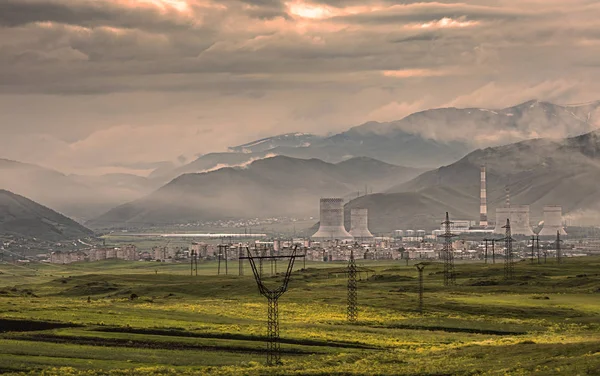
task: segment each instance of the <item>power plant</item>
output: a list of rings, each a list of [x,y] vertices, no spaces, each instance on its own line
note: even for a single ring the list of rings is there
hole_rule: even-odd
[[[351,210],[351,224],[350,235],[354,237],[356,241],[357,240],[364,240],[371,239],[375,236],[371,233],[368,228],[368,209],[356,208]]]
[[[352,240],[353,236],[347,232],[344,226],[344,200],[340,198],[322,198],[320,201],[320,225],[319,229],[312,237],[312,239],[319,240]]]
[[[561,235],[567,235],[567,234],[563,227],[562,222],[562,206],[545,206],[543,214],[543,229],[539,232],[539,236],[556,237],[557,232]]]
[[[511,231],[512,235],[523,235],[528,236],[535,235],[530,225],[530,209],[529,205],[521,205],[519,206],[515,206],[510,208],[510,219]]]

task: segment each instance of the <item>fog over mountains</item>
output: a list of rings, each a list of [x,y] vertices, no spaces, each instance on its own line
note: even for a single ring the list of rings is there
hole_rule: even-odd
[[[579,136],[562,140],[535,139],[493,148],[478,149],[455,163],[427,172],[412,180],[389,189],[386,193],[359,198],[349,203],[346,208],[365,207],[370,210],[371,226],[375,231],[388,232],[394,229],[431,229],[439,226],[441,212],[450,211],[455,219],[477,220],[479,213],[479,174],[481,165],[485,165],[487,170],[488,211],[490,220],[494,220],[495,208],[505,203],[505,187],[509,187],[511,204],[522,205],[531,205],[531,218],[535,221],[541,221],[543,205],[562,205],[566,218],[581,224],[597,224],[600,217],[600,188],[597,183],[600,179],[600,130]]]
[[[367,187],[376,192],[406,181],[420,174],[422,170],[391,165],[377,160],[363,157],[332,164],[316,159],[299,159],[281,156],[277,156],[254,161],[246,167],[230,167],[197,174],[184,174],[148,196],[116,208],[87,224],[96,228],[114,227],[126,225],[133,226],[171,224],[224,219],[291,216],[295,217],[310,216],[318,216],[318,199],[324,196],[338,196],[355,197]]]
[[[150,177],[169,181],[184,173],[202,172],[215,168],[243,164],[272,155],[281,155],[305,159],[315,158],[332,163],[363,156],[402,166],[422,168],[434,168],[456,161],[477,148],[504,144],[534,138],[560,138],[582,134],[595,129],[600,111],[600,101],[574,106],[563,106],[537,101],[529,101],[519,105],[499,110],[474,108],[450,108],[432,109],[415,113],[397,121],[383,123],[370,122],[351,128],[344,132],[324,137],[303,133],[294,133],[265,138],[230,148],[228,152],[206,154],[183,166],[157,169]]]
[[[490,215],[503,194],[506,180],[511,187],[514,203],[532,204],[532,217],[543,204],[560,204],[574,217],[595,216],[594,185],[596,158],[595,133],[562,141],[561,137],[588,133],[598,122],[600,102],[571,106],[562,106],[545,102],[531,101],[505,109],[445,108],[422,111],[393,122],[369,122],[326,137],[299,132],[264,138],[231,148],[226,152],[203,154],[190,163],[177,165],[164,163],[147,177],[125,174],[94,176],[68,175],[43,167],[0,159],[0,187],[25,196],[83,223],[87,221],[97,227],[109,227],[115,224],[192,222],[201,220],[250,217],[318,215],[318,197],[333,196],[352,198],[367,185],[374,194],[352,201],[349,206],[365,206],[372,209],[374,231],[390,231],[396,228],[437,226],[439,213],[449,209],[457,217],[476,219],[478,214],[478,172],[480,163],[488,164]],[[540,137],[545,140],[510,143]],[[420,173],[430,169],[435,169],[418,177]]]
[[[91,219],[124,202],[138,198],[143,195],[150,193],[154,188],[160,186],[162,182],[154,182],[147,178],[134,175],[122,174],[111,174],[99,176],[66,175],[56,171],[35,165],[0,159],[0,189],[5,189],[20,194],[81,222]]]

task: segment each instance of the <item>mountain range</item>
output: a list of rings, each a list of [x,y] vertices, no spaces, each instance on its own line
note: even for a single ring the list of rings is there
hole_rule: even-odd
[[[455,163],[427,172],[410,181],[393,186],[384,193],[357,198],[347,204],[346,210],[355,207],[369,208],[372,231],[384,233],[397,229],[429,229],[438,228],[445,212],[449,211],[454,219],[478,220],[479,215],[480,167],[485,164],[487,172],[488,215],[491,222],[495,219],[495,209],[505,204],[507,186],[509,190],[511,205],[530,205],[532,222],[542,221],[543,205],[561,205],[566,219],[581,224],[597,224],[600,217],[600,188],[597,183],[600,178],[600,132],[596,131],[561,140],[536,139],[495,147],[476,150]]]
[[[299,159],[281,156],[276,156],[255,161],[244,167],[230,167],[197,174],[184,174],[146,197],[118,207],[87,224],[95,228],[112,227],[125,225],[134,226],[184,223],[225,219],[318,216],[319,206],[319,197],[336,196],[356,197],[363,190],[381,191],[406,181],[420,174],[423,170],[392,165],[376,160],[364,157],[351,159],[333,165],[317,159]]]
[[[446,108],[430,109],[412,114],[400,120],[389,122],[368,122],[343,132],[327,136],[319,136],[303,133],[290,133],[262,139],[229,148],[228,152],[206,154],[183,166],[157,169],[150,177],[166,181],[171,180],[182,174],[202,172],[221,167],[242,165],[273,155],[280,155],[304,159],[316,158],[331,163],[362,156],[368,157],[392,164],[420,168],[434,168],[456,161],[477,148],[504,144],[539,137],[558,138],[585,133],[595,129],[600,111],[600,101],[579,105],[562,106],[546,102],[529,101],[518,105],[502,109],[462,108]]]
[[[5,190],[0,190],[0,234],[5,235],[14,235],[19,237],[32,238],[49,241],[58,241],[87,238],[93,235],[92,231],[72,220],[52,210],[24,197]]]
[[[567,146],[577,142],[575,137],[562,143],[559,136],[586,133],[597,124],[600,102],[570,106],[561,106],[545,102],[531,101],[505,109],[453,108],[432,109],[415,113],[397,121],[383,123],[369,122],[340,133],[324,136],[301,133],[293,133],[265,138],[230,148],[227,152],[203,154],[190,163],[181,165],[163,164],[147,177],[123,174],[88,176],[69,175],[38,166],[0,159],[0,188],[21,194],[83,223],[89,221],[94,224],[150,221],[158,223],[199,218],[229,218],[237,216],[288,215],[292,216],[315,215],[318,208],[313,200],[324,195],[351,197],[352,191],[363,191],[365,183],[377,195],[362,197],[352,203],[377,207],[381,205],[389,215],[381,217],[386,224],[375,227],[384,231],[398,226],[431,227],[438,217],[437,208],[445,205],[459,216],[477,218],[478,185],[477,172],[467,162],[476,165],[489,159],[477,153],[492,152],[487,146],[493,146],[506,165],[516,164],[514,173],[503,172],[490,161],[489,175],[491,214],[495,203],[502,194],[506,179],[511,179],[514,191],[514,200],[533,203],[535,211],[545,201],[532,196],[523,196],[530,176],[519,168],[532,168],[523,164],[519,151],[496,146],[508,141],[547,136],[548,140],[538,141],[540,149],[543,145],[563,145],[557,152],[584,156],[589,159],[595,148],[589,145],[581,151]],[[427,169],[437,168],[441,165],[449,165],[426,174],[411,182],[406,181]],[[354,168],[354,174],[342,173],[345,160]],[[564,204],[566,210],[579,210],[577,202]],[[559,161],[550,155],[553,165],[564,163],[563,158]],[[454,181],[446,183],[444,174],[451,174]],[[417,202],[421,203],[413,212],[407,209]],[[181,199],[176,196],[179,191],[186,193]],[[399,195],[390,202],[390,195]]]

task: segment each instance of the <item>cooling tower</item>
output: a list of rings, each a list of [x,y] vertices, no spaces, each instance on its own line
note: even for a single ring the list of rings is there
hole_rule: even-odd
[[[486,180],[486,170],[485,166],[481,166],[480,181],[481,185],[480,190],[480,227],[488,227],[487,206]]]
[[[325,198],[320,200],[320,226],[318,231],[312,237],[313,239],[330,240],[339,240],[352,239],[352,235],[347,232],[344,227],[344,214],[343,199],[339,198]]]
[[[567,234],[562,225],[562,206],[544,206],[544,224],[542,229],[539,234],[539,236],[543,236],[556,237],[557,231],[562,235],[567,235]]]
[[[351,226],[350,235],[357,239],[363,239],[374,238],[368,228],[368,209],[351,209]]]
[[[530,225],[530,209],[528,205],[522,205],[520,206],[514,206],[510,208],[510,217],[511,229],[512,235],[523,235],[530,236],[535,235]]]
[[[506,207],[496,208],[496,219],[494,233],[497,234],[503,234],[505,233],[505,229],[501,228],[506,225],[506,220],[510,218],[511,208]]]

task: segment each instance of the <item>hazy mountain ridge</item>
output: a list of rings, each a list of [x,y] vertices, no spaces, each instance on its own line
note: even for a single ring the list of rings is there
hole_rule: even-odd
[[[599,124],[600,101],[579,105],[560,105],[533,100],[514,106],[501,109],[466,108],[437,108],[417,112],[396,121],[382,122],[371,121],[330,136],[319,136],[303,133],[290,133],[261,139],[230,148],[227,153],[211,153],[200,156],[189,164],[175,168],[158,170],[151,176],[170,180],[184,173],[193,173],[215,168],[244,164],[273,154],[305,159],[317,158],[330,163],[336,163],[350,158],[364,156],[397,165],[425,168],[432,168],[456,161],[477,148],[504,144],[539,137],[560,138],[589,132]]]
[[[228,148],[230,152],[241,153],[257,153],[268,151],[280,147],[308,147],[313,143],[321,141],[323,137],[307,133],[289,133],[287,134],[279,135],[261,139],[237,146]]]
[[[0,188],[20,194],[79,221],[83,221],[95,217],[117,205],[142,196],[150,192],[153,186],[146,178],[134,175],[124,174],[112,174],[97,176],[68,175],[39,166],[0,158]]]
[[[356,197],[359,191],[364,191],[366,185],[375,192],[418,175],[422,170],[396,166],[366,158],[358,158],[337,164],[330,164],[317,159],[304,160],[281,156],[277,156],[255,161],[246,167],[226,168],[199,174],[184,174],[142,199],[120,206],[89,222],[90,226],[98,228],[119,226],[127,223],[131,225],[185,223],[206,220],[247,218],[278,216],[318,216],[319,198],[326,196],[339,196]]]
[[[394,229],[437,228],[445,211],[450,211],[455,219],[477,220],[479,216],[479,174],[481,165],[485,165],[487,170],[488,214],[490,221],[495,221],[495,208],[505,204],[507,185],[509,189],[511,205],[531,205],[531,220],[536,222],[542,219],[543,205],[561,205],[567,218],[585,221],[600,218],[600,189],[597,185],[600,175],[600,130],[579,136],[562,140],[537,139],[496,147],[476,150],[457,162],[425,173],[410,181],[391,188],[385,194],[357,199],[348,204],[349,208],[366,204],[370,210],[373,221],[374,231],[388,232]],[[419,212],[424,220],[406,217],[408,203],[405,198],[409,196],[416,201],[415,194],[419,200],[431,199],[431,205],[424,205]],[[395,205],[397,209],[391,209],[391,205]]]
[[[92,231],[72,220],[50,209],[24,197],[5,190],[0,189],[0,233],[5,234],[10,234],[27,238],[34,238],[51,241],[58,241],[83,238],[89,237],[93,235]]]

